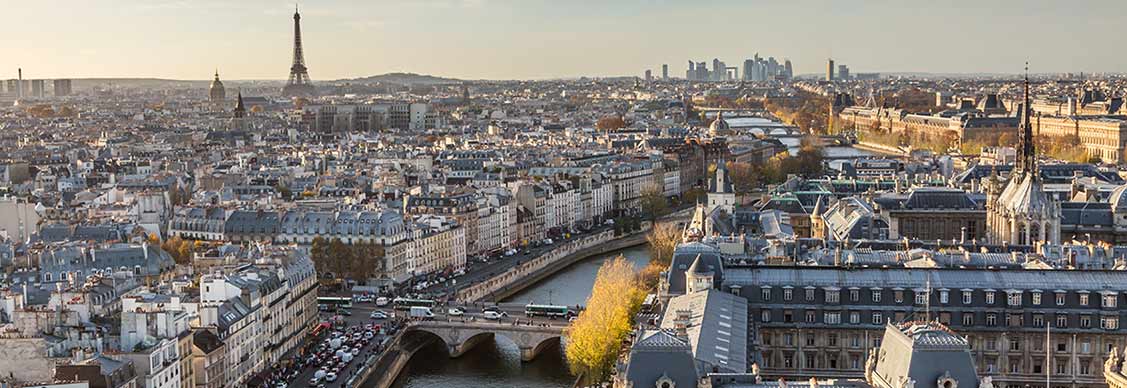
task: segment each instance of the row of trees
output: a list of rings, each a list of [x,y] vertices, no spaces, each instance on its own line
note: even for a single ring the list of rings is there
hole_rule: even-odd
[[[77,115],[77,111],[73,107],[67,106],[63,106],[56,110],[50,105],[43,104],[39,104],[26,108],[26,112],[34,117],[39,118],[66,117],[72,117]]]
[[[623,342],[631,331],[634,317],[640,309],[646,293],[634,271],[633,264],[620,255],[616,258],[605,262],[598,271],[591,294],[586,303],[586,308],[569,327],[568,342],[565,350],[571,373],[584,376],[588,383],[604,382],[608,377],[613,368]]]
[[[717,95],[710,95],[705,97],[705,99],[702,105],[706,107],[715,108],[749,109],[763,109],[763,103],[759,100],[753,97],[745,96],[734,99],[728,97]]]
[[[381,258],[384,256],[384,249],[382,245],[366,243],[354,244],[349,245],[336,238],[330,240],[320,237],[315,237],[311,244],[310,255],[318,271],[322,273],[329,272],[338,277],[347,277],[353,279],[367,279],[373,275],[382,262]]]
[[[1053,158],[1071,162],[1082,163],[1098,163],[1102,161],[1097,157],[1091,157],[1087,152],[1085,148],[1081,146],[1081,141],[1079,137],[1075,135],[1067,136],[1040,136],[1036,137],[1036,144],[1038,151]]]
[[[747,194],[757,190],[766,184],[775,184],[783,182],[791,174],[813,177],[823,175],[825,167],[823,151],[815,138],[809,137],[803,139],[797,154],[792,155],[788,152],[782,152],[769,159],[766,163],[759,165],[743,162],[730,162],[726,163],[733,189],[737,194]],[[711,166],[710,175],[715,173],[715,166]]]
[[[797,126],[805,133],[827,133],[825,127],[829,121],[830,103],[829,98],[806,92],[800,92],[797,97],[778,99],[769,99],[765,101],[764,108],[779,119],[786,123]]]
[[[623,235],[632,232],[641,230],[641,224],[642,220],[640,217],[632,216],[623,216],[614,218],[614,231],[616,236]]]
[[[946,136],[930,136],[920,133],[903,132],[899,133],[893,133],[874,128],[870,128],[860,131],[860,137],[862,141],[894,146],[910,146],[920,149],[928,149],[938,153],[944,153],[953,148],[957,143],[959,152],[965,155],[978,155],[983,147],[992,146],[1005,146],[1014,147],[1018,146],[1018,134],[1010,132],[1004,132],[989,136],[980,136],[960,141],[953,134]],[[1039,153],[1060,160],[1078,163],[1099,163],[1100,159],[1091,157],[1081,145],[1079,137],[1075,135],[1061,136],[1047,136],[1043,135],[1035,137],[1035,142]]]

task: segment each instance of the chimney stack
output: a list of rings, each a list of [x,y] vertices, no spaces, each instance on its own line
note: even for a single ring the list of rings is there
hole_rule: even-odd
[[[683,309],[676,311],[676,317],[674,321],[675,334],[681,338],[688,338],[687,329],[690,323],[692,311]]]

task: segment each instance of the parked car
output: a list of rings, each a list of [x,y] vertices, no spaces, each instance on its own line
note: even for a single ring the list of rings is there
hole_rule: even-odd
[[[375,301],[376,305],[382,307],[388,305],[389,301],[390,300],[386,297],[380,297],[375,299]]]
[[[464,315],[464,311],[462,308],[458,307],[453,307],[448,309],[447,314],[450,316],[462,316]]]
[[[327,382],[332,382],[336,380],[337,378],[337,374],[335,373],[328,373],[325,378]]]

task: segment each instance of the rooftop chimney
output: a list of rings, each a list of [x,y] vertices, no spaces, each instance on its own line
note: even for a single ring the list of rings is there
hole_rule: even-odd
[[[688,310],[681,309],[676,311],[676,317],[674,321],[674,326],[675,332],[677,336],[683,338],[688,338],[687,329],[690,324],[691,317],[692,311]]]

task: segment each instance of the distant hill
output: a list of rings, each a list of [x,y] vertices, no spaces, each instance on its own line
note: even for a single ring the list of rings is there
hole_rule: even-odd
[[[390,83],[404,85],[431,85],[454,84],[461,83],[463,80],[427,75],[423,75],[412,73],[390,73],[386,74],[350,79],[344,79],[333,81],[340,83],[344,82],[359,83]]]
[[[153,78],[76,78],[71,80],[75,89],[85,89],[97,87],[109,87],[114,86],[118,87],[149,88],[186,87],[205,87],[211,82],[208,80],[180,80]]]

